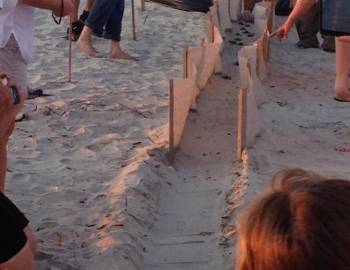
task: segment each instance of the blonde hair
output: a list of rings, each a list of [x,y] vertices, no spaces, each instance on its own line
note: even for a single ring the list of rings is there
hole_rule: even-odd
[[[279,172],[274,176],[266,192],[251,202],[238,219],[238,251],[237,270],[341,270],[350,269],[350,182],[342,179],[328,179],[302,169],[288,169]]]

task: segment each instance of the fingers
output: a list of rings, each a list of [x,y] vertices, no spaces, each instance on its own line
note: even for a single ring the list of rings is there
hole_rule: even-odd
[[[276,35],[279,40],[286,39],[288,38],[288,32],[283,26],[281,27],[276,31]]]

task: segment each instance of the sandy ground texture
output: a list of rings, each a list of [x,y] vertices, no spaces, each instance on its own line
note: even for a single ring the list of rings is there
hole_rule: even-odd
[[[66,83],[67,41],[63,38],[66,26],[55,26],[48,12],[36,12],[35,61],[29,66],[30,82],[33,87],[40,87],[51,96],[29,101],[25,108],[29,119],[19,123],[11,141],[9,167],[6,192],[28,216],[39,239],[40,250],[37,260],[38,270],[49,269],[143,269],[143,254],[146,250],[147,238],[144,231],[151,227],[157,211],[160,183],[164,178],[160,171],[169,168],[161,150],[165,146],[167,138],[165,131],[168,125],[168,80],[182,76],[182,46],[196,45],[199,39],[205,36],[204,15],[178,11],[147,2],[147,11],[142,14],[138,12],[138,42],[131,41],[130,7],[126,9],[124,23],[123,46],[125,50],[139,57],[139,62],[111,61],[107,59],[89,59],[73,47],[73,83]],[[100,51],[107,52],[108,42],[102,39],[94,39],[96,46]]]
[[[200,96],[198,112],[190,114],[181,146],[172,167],[163,156],[167,138],[168,114],[168,79],[181,76],[181,53],[183,45],[194,45],[205,34],[203,15],[181,12],[148,3],[146,12],[138,17],[139,41],[131,42],[130,10],[126,10],[124,48],[140,58],[140,62],[112,61],[105,59],[88,59],[74,48],[73,83],[66,83],[66,41],[62,39],[65,29],[54,26],[48,13],[36,12],[36,61],[30,67],[31,85],[41,87],[52,96],[29,101],[25,108],[30,118],[18,124],[10,146],[9,176],[7,180],[7,193],[28,216],[39,238],[40,250],[37,261],[39,270],[53,269],[152,270],[203,270],[234,269],[235,213],[248,198],[260,190],[274,170],[287,166],[302,166],[322,173],[348,175],[350,154],[336,152],[334,148],[350,139],[347,113],[348,105],[333,101],[334,55],[316,49],[300,50],[295,47],[296,36],[283,43],[273,42],[268,78],[262,83],[267,99],[259,108],[259,116],[264,129],[242,164],[235,161],[236,96],[239,78],[236,55],[238,48],[255,38],[242,33],[242,25],[238,25],[225,42],[224,61],[225,73],[232,80],[225,80],[220,76],[214,76]],[[96,39],[97,49],[107,51],[106,41]]]
[[[293,29],[288,40],[281,43],[277,40],[273,40],[271,46],[271,59],[267,66],[268,75],[262,84],[262,93],[266,98],[265,102],[259,106],[257,118],[264,129],[257,138],[254,146],[247,150],[242,167],[241,177],[235,181],[227,198],[227,202],[231,204],[226,208],[227,213],[231,213],[230,218],[226,223],[226,231],[232,234],[226,243],[230,246],[235,246],[235,221],[237,209],[242,209],[246,201],[263,188],[271,177],[273,173],[280,169],[288,167],[300,167],[312,170],[326,176],[341,177],[349,178],[350,172],[349,165],[350,159],[349,153],[343,153],[336,151],[337,147],[349,142],[350,121],[347,114],[350,108],[348,103],[340,103],[333,100],[334,96],[333,87],[335,75],[335,54],[325,52],[320,49],[300,49],[296,47],[297,38],[296,31]],[[283,18],[277,18],[277,25],[282,24]],[[231,251],[235,252],[235,247]]]

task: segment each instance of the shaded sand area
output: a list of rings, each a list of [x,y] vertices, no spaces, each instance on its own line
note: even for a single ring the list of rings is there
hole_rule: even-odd
[[[69,270],[134,270],[226,270],[233,269],[235,247],[235,212],[252,195],[260,190],[276,169],[287,166],[302,166],[323,173],[345,175],[349,173],[350,154],[335,152],[334,147],[350,139],[348,110],[350,105],[333,102],[334,55],[316,49],[300,50],[295,47],[295,36],[285,43],[273,42],[268,74],[263,84],[267,99],[258,110],[264,130],[242,164],[235,161],[236,96],[239,78],[236,55],[239,46],[227,43],[224,54],[225,64],[231,72],[231,82],[214,75],[200,96],[197,112],[190,114],[180,149],[172,167],[165,157],[168,122],[168,80],[182,75],[181,54],[183,46],[196,44],[205,34],[204,15],[182,12],[147,3],[147,12],[139,16],[139,41],[131,42],[130,9],[126,10],[124,48],[140,58],[140,62],[112,61],[104,59],[88,59],[74,48],[73,83],[66,83],[66,42],[62,37],[65,29],[54,26],[48,13],[36,12],[36,60],[30,67],[31,85],[43,87],[50,96],[27,102],[26,109],[30,118],[18,124],[10,146],[9,176],[7,182],[7,193],[24,211],[31,221],[39,239],[38,270]],[[106,41],[96,39],[97,48],[102,51],[107,49]]]
[[[334,101],[333,85],[335,76],[335,54],[331,54],[318,49],[299,50],[296,46],[297,36],[294,30],[288,40],[281,43],[277,40],[273,40],[271,46],[271,58],[267,68],[268,76],[263,82],[263,89],[267,100],[259,107],[257,116],[263,128],[263,132],[259,135],[254,146],[246,152],[245,161],[242,165],[242,179],[237,179],[232,190],[232,194],[228,196],[228,202],[236,202],[230,207],[232,213],[227,230],[234,232],[234,227],[236,208],[243,206],[246,201],[263,188],[274,172],[280,169],[288,167],[301,167],[312,170],[326,176],[341,177],[350,177],[350,154],[335,151],[336,147],[350,141],[350,120],[349,116],[350,108],[348,103],[341,103]],[[234,246],[235,236],[227,242]],[[244,193],[243,199],[237,204],[237,198]],[[278,18],[276,23],[281,24],[282,20]]]

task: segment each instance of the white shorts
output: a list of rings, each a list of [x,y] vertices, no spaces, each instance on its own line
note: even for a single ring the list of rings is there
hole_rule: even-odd
[[[27,85],[27,64],[23,58],[18,44],[16,40],[12,34],[9,40],[5,47],[0,49],[0,71],[5,73],[15,82],[25,89],[26,89]]]

